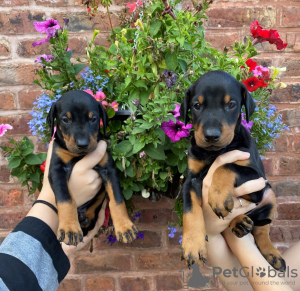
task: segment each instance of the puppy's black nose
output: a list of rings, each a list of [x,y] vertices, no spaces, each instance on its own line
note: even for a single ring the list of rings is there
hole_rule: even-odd
[[[209,129],[205,130],[204,134],[204,138],[206,142],[216,142],[220,139],[221,135],[221,133],[219,129],[213,128],[214,129]]]
[[[77,139],[76,142],[76,147],[79,149],[87,149],[89,146],[89,140],[87,139],[81,138],[83,139]]]

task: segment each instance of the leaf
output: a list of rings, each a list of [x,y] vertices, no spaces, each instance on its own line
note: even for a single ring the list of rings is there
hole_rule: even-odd
[[[81,70],[85,68],[85,65],[83,64],[75,64],[74,67],[74,75],[77,75]]]
[[[185,40],[185,38],[183,37],[176,37],[176,39],[180,45],[180,47],[183,47]]]
[[[17,157],[13,157],[13,158],[9,160],[9,162],[7,166],[7,168],[17,168],[21,163],[21,158]]]
[[[171,53],[170,51],[166,53],[165,58],[165,62],[168,70],[173,71],[173,73],[176,69],[178,65],[178,61],[176,53]]]
[[[163,146],[159,145],[155,148],[153,144],[149,144],[145,146],[145,150],[147,154],[147,155],[156,160],[165,160],[166,158],[164,151]]]
[[[156,35],[159,31],[162,24],[162,22],[158,20],[159,21],[155,20],[152,20],[150,26],[149,30],[150,34],[151,37],[155,37]]]
[[[132,80],[132,77],[126,77],[125,80],[125,85],[124,90],[128,87]]]
[[[31,172],[30,178],[31,180],[37,183],[40,183],[40,173],[36,171],[32,173]]]
[[[179,64],[184,73],[187,71],[187,64],[184,60],[180,59],[178,59]]]
[[[167,178],[168,174],[167,172],[160,172],[159,175],[162,180],[165,180]]]
[[[133,193],[133,190],[131,189],[123,189],[123,191],[122,191],[124,196],[126,200],[128,200],[132,197]]]
[[[109,49],[109,52],[114,55],[118,54],[117,53],[118,47],[114,44],[112,44]]]
[[[142,140],[136,140],[133,147],[133,151],[132,153],[134,154],[140,151],[145,145],[145,143],[143,142],[140,141]]]
[[[168,165],[173,166],[177,166],[179,158],[178,160],[178,156],[172,153],[170,154],[168,154],[167,159],[166,161]]]
[[[148,89],[144,81],[140,80],[139,80],[135,82],[134,85],[139,88],[145,88],[147,90]]]
[[[38,165],[42,163],[41,159],[38,156],[34,154],[31,154],[25,157],[25,163],[29,164],[30,165]]]
[[[127,140],[125,141],[123,141],[116,145],[115,150],[119,152],[121,154],[125,154],[132,150],[132,148],[133,148],[131,143]]]
[[[43,152],[39,153],[37,155],[40,159],[43,163],[45,161],[47,157],[47,153]]]
[[[183,160],[179,160],[178,163],[178,170],[180,173],[184,173],[187,167],[187,163],[186,159],[181,159]]]
[[[106,112],[109,119],[114,117],[115,115],[115,110],[114,109],[110,107]]]
[[[132,132],[132,134],[135,134],[142,133],[146,130],[144,129],[139,127],[135,127]]]

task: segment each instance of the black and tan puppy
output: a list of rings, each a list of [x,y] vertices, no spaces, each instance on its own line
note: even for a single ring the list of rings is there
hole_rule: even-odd
[[[106,191],[110,200],[109,205],[117,239],[120,241],[129,242],[135,239],[137,231],[135,227],[129,218],[113,161],[110,155],[107,152],[101,161],[94,169],[102,178],[105,189],[101,189],[94,199],[85,206],[86,210],[84,214],[81,214],[81,225],[79,223],[76,204],[68,187],[68,181],[73,167],[75,163],[88,153],[93,151],[97,147],[97,143],[103,138],[100,132],[100,118],[102,119],[104,132],[108,121],[106,113],[100,102],[98,102],[89,94],[85,92],[76,90],[67,92],[56,102],[52,106],[48,116],[48,122],[53,135],[55,123],[56,127],[55,137],[49,171],[49,181],[55,195],[57,205],[59,221],[58,234],[58,240],[68,244],[77,245],[79,241],[82,241],[83,234],[94,227]]]
[[[188,120],[188,112],[191,111],[194,133],[188,153],[188,173],[183,188],[183,224],[182,255],[189,266],[194,262],[201,260],[205,262],[206,258],[206,232],[201,205],[202,187],[202,182],[210,166],[219,155],[236,149],[250,153],[250,159],[243,161],[239,161],[219,167],[214,174],[208,197],[210,206],[219,218],[224,218],[233,209],[234,201],[232,196],[233,188],[239,186],[247,181],[261,177],[265,177],[265,171],[254,142],[250,135],[241,123],[241,108],[245,105],[246,118],[248,122],[255,108],[255,104],[246,87],[229,74],[222,71],[212,71],[203,75],[187,90],[185,98],[181,106],[181,114],[186,124]],[[260,251],[270,264],[277,270],[284,271],[286,267],[285,263],[280,254],[274,247],[269,238],[269,225],[275,210],[276,198],[268,183],[263,190],[243,196],[243,198],[258,204],[257,208],[244,215],[240,215],[230,222],[230,227],[235,235],[241,237],[251,232]],[[272,194],[267,202],[260,203],[267,188]]]

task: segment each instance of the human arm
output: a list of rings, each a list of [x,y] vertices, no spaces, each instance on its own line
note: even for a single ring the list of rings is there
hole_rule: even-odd
[[[243,207],[240,207],[240,203],[237,198],[234,198],[234,208],[232,212],[223,219],[219,219],[213,211],[208,203],[208,191],[212,181],[213,174],[217,168],[225,164],[234,162],[238,160],[244,160],[249,158],[249,153],[247,153],[235,150],[219,156],[210,168],[203,182],[202,191],[202,195],[203,211],[208,239],[207,245],[208,259],[208,263],[215,268],[213,269],[227,290],[241,290],[241,286],[243,286],[243,290],[252,290],[246,278],[241,276],[229,276],[223,273],[224,270],[239,270],[240,266],[238,261],[230,249],[221,233],[228,228],[230,221],[237,216],[245,213],[253,209],[256,205],[243,199],[242,200]],[[261,189],[265,187],[265,182],[263,178],[260,179],[249,181],[234,189],[233,196],[238,197]]]
[[[3,242],[0,247],[0,281],[0,290],[6,290],[4,286],[10,286],[9,290],[24,290],[24,286],[29,290],[56,290],[58,285],[67,273],[70,267],[69,261],[65,254],[69,254],[75,250],[67,246],[62,249],[56,237],[56,233],[58,225],[58,218],[56,213],[48,206],[41,203],[36,203],[31,209],[27,215],[13,231]],[[75,165],[68,183],[78,207],[93,198],[101,187],[102,181],[98,174],[92,169],[102,158],[106,151],[106,142],[99,142],[96,150],[86,156]],[[56,207],[54,195],[48,180],[48,173],[52,148],[52,144],[50,144],[48,152],[43,187],[38,199],[46,201]],[[98,230],[102,224],[104,219],[104,207],[95,227],[88,236],[84,238],[84,242],[78,245],[77,250],[83,247],[91,240],[93,232]]]

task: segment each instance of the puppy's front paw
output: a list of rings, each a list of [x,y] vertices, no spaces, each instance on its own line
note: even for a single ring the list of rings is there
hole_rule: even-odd
[[[83,242],[83,234],[80,226],[77,220],[76,222],[72,223],[59,223],[57,238],[58,238],[59,242],[63,242],[67,244],[68,245],[73,245],[77,246],[79,242]]]
[[[212,185],[209,190],[209,192],[208,201],[212,209],[219,218],[223,218],[227,216],[232,210],[234,205],[234,202],[233,198],[230,193],[233,193],[227,189],[222,189],[216,186]]]
[[[115,234],[118,241],[121,242],[129,243],[136,239],[136,237],[138,233],[138,231],[135,225],[129,220],[126,222],[122,223],[114,224]]]
[[[192,264],[197,263],[201,261],[206,262],[207,255],[206,244],[206,239],[204,234],[198,233],[184,233],[182,237],[181,254],[181,258],[184,259],[189,268]]]

